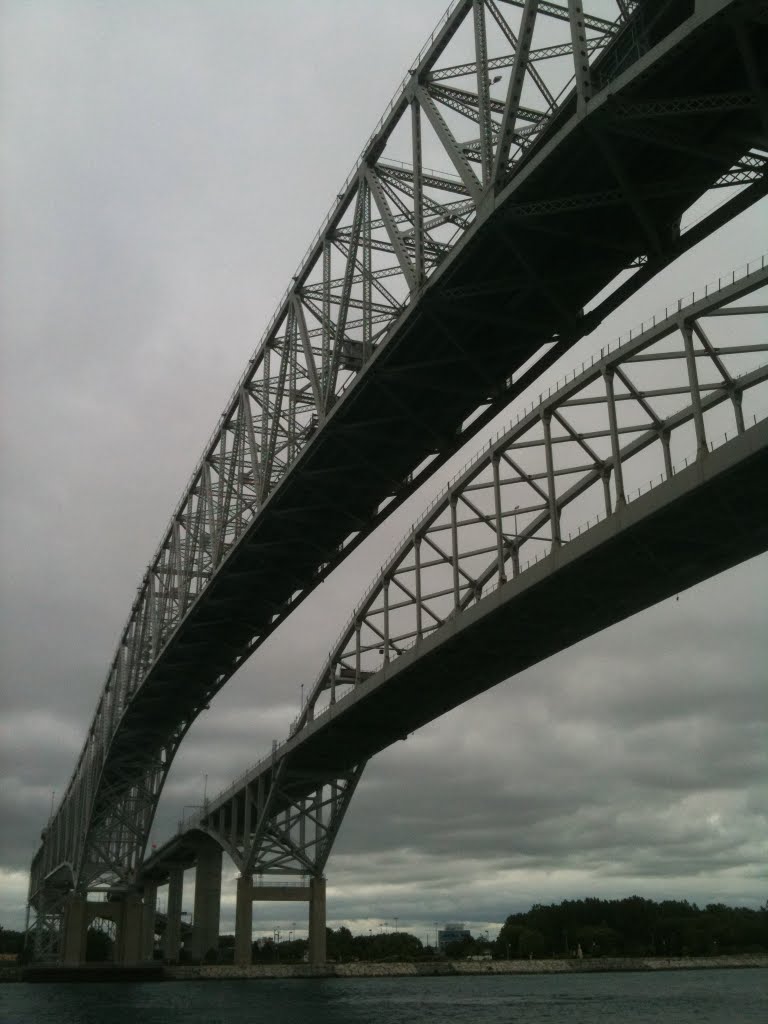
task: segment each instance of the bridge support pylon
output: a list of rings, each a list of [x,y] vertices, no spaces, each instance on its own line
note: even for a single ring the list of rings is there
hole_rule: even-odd
[[[154,956],[157,898],[157,883],[148,880],[144,885],[144,899],[142,939],[142,960],[152,960]]]
[[[254,886],[252,875],[245,874],[237,880],[237,890],[235,940],[235,965],[248,966],[252,961],[253,902],[307,902],[309,906],[308,919],[308,962],[312,965],[323,965],[326,960],[326,881],[322,875],[312,876],[308,885],[261,884]]]
[[[244,874],[237,879],[236,900],[235,935],[235,942],[234,961],[237,966],[249,966],[252,961],[253,895],[253,880],[251,874]]]
[[[309,889],[309,926],[308,933],[309,937],[308,954],[309,963],[313,965],[320,965],[325,963],[326,959],[326,879],[322,876],[310,878]]]
[[[200,846],[196,862],[193,926],[191,941],[191,953],[194,958],[202,961],[210,950],[218,951],[222,861],[222,848],[212,841]]]
[[[79,893],[73,892],[67,901],[63,921],[63,931],[61,945],[61,960],[66,965],[78,965],[85,962],[86,956],[86,939],[88,923],[88,905],[86,897]]]
[[[115,963],[122,965],[136,964],[144,960],[144,906],[141,896],[138,892],[128,892],[121,902],[119,913],[116,920],[117,927],[115,957]]]
[[[162,946],[164,960],[172,962],[178,962],[181,943],[181,918],[184,868],[180,866],[172,866],[169,871],[166,929],[163,938]]]

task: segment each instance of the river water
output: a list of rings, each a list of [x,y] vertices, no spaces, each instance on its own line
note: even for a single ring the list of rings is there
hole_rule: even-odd
[[[768,970],[725,970],[567,975],[421,978],[280,980],[122,984],[7,984],[0,986],[0,1021],[4,1024],[202,1024],[413,1024],[648,1024],[764,1024],[768,1019]]]

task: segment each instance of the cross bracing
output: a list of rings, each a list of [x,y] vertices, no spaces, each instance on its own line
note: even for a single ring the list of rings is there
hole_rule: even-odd
[[[768,267],[764,256],[755,269],[717,282],[695,302],[666,310],[631,338],[576,369],[561,386],[524,411],[514,425],[500,433],[436,500],[373,582],[325,664],[293,729],[297,732],[365,680],[501,586],[642,495],[768,416]],[[742,301],[754,292],[761,296],[755,304]]]
[[[731,468],[759,456],[761,465],[748,469],[752,484],[736,483],[737,505],[730,510],[727,485],[716,496],[737,539],[732,551],[717,534],[709,536],[706,510],[696,513],[703,529],[686,539],[689,524],[671,514],[642,540],[640,555],[657,599],[682,581],[704,577],[768,545],[765,503],[751,501],[755,492],[767,495],[768,430],[768,266],[764,259],[664,311],[575,370],[526,409],[477,456],[434,501],[374,579],[325,662],[287,739],[179,826],[179,832],[145,864],[146,877],[162,877],[189,836],[206,833],[228,852],[241,873],[312,875],[321,872],[369,756],[404,738],[414,727],[493,684],[493,674],[547,656],[534,625],[521,610],[517,627],[497,630],[496,641],[504,651],[488,650],[489,631],[473,644],[469,635],[495,613],[486,606],[520,601],[550,573],[555,588],[573,549],[609,547],[633,515],[639,525],[681,502],[681,489],[694,495],[723,470],[714,463],[730,458]],[[573,643],[573,619],[584,618],[587,630],[596,626],[589,604],[600,604],[597,583],[576,561],[582,608],[550,606],[542,624],[555,650]],[[606,559],[619,599],[606,614],[613,621],[631,613],[635,592],[646,602],[645,584],[612,548]],[[463,629],[471,657],[457,660],[455,637]],[[450,649],[437,673],[428,664],[442,648]],[[407,685],[399,685],[396,673],[408,661]],[[666,565],[659,557],[661,547],[675,551]],[[521,635],[529,638],[529,650],[519,651]]]
[[[33,890],[62,863],[71,864],[71,878],[81,889],[105,880],[129,885],[135,874],[159,794],[174,754],[195,716],[266,636],[341,558],[455,449],[609,310],[696,241],[765,194],[765,70],[757,59],[765,32],[760,3],[607,2],[589,5],[458,0],[432,35],[369,141],[300,266],[222,416],[138,589],[80,758],[33,867]],[[685,231],[680,218],[714,185],[726,176],[734,191],[726,205]],[[615,290],[586,316],[582,309],[613,280]],[[515,375],[539,351],[538,368]]]

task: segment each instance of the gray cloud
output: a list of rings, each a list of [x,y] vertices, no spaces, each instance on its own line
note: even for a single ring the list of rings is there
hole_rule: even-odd
[[[345,0],[327,6],[294,0],[274,8],[226,0],[215,5],[19,2],[4,5],[2,108],[3,275],[0,284],[3,485],[0,489],[0,665],[3,705],[0,870],[0,919],[7,926],[22,921],[26,871],[55,790],[60,793],[69,778],[135,587],[213,423],[322,216],[403,72],[440,15],[444,2],[367,4]],[[765,556],[575,647],[484,695],[374,759],[355,798],[328,869],[331,917],[367,928],[396,915],[415,926],[457,916],[487,927],[527,903],[583,894],[673,896],[758,902],[768,833],[765,752],[768,577]],[[186,807],[223,786],[282,737],[359,594],[425,501],[420,495],[342,567],[253,658],[193,727],[172,769],[153,834],[161,840]],[[554,368],[545,385],[629,326],[764,247],[765,204],[683,259]],[[232,869],[225,892],[224,927],[232,927]],[[272,907],[261,923],[286,923]]]

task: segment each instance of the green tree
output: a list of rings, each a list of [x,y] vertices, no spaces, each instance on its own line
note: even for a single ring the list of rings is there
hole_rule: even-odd
[[[113,942],[105,930],[97,927],[89,927],[86,936],[86,961],[91,962],[107,962],[112,960],[113,954]]]
[[[539,931],[535,929],[524,928],[520,933],[519,942],[519,951],[521,956],[526,957],[541,957],[546,950],[547,944],[544,935]]]

